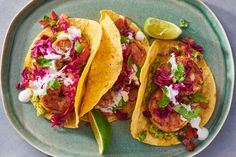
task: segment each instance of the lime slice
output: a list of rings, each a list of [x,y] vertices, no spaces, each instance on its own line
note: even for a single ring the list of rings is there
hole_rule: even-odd
[[[176,25],[170,22],[166,21],[151,17],[150,17],[148,18],[147,18],[144,24],[144,32],[150,36],[159,39],[176,39],[182,32],[182,30]]]
[[[111,128],[110,124],[105,117],[104,117],[102,113],[96,110],[93,110],[89,112],[88,116],[92,129],[93,132],[95,137],[98,144],[99,149],[99,153],[102,154],[108,149],[111,139]]]

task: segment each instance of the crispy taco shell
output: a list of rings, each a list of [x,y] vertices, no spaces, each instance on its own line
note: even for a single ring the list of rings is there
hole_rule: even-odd
[[[143,111],[147,110],[147,104],[143,101],[145,98],[145,94],[147,82],[152,80],[148,80],[148,76],[150,68],[159,53],[160,54],[164,50],[168,50],[173,47],[177,45],[179,43],[176,41],[165,41],[157,40],[153,42],[153,43],[148,54],[146,61],[142,70],[141,69],[140,80],[141,84],[140,89],[138,94],[138,98],[136,104],[132,117],[131,128],[130,127],[132,136],[136,139],[139,139],[139,135],[143,130],[148,130],[148,129],[151,124],[150,120],[142,115]],[[211,116],[214,110],[216,101],[216,87],[214,78],[212,73],[205,60],[203,58],[199,61],[198,65],[202,70],[203,74],[203,78],[204,82],[202,87],[199,93],[205,97],[209,100],[208,108],[206,109],[202,109],[200,114],[201,120],[200,127],[202,127],[207,123]],[[174,136],[170,139],[166,140],[162,138],[157,138],[152,135],[147,131],[146,139],[142,142],[149,144],[157,146],[168,146],[175,145],[180,143],[177,138],[178,137]]]
[[[123,60],[121,44],[120,39],[121,37],[119,32],[114,23],[114,22],[120,18],[125,18],[125,17],[114,12],[110,10],[101,10],[100,13],[101,14],[100,23],[103,28],[103,32],[102,41],[98,52],[91,66],[91,69],[88,75],[88,78],[86,86],[85,95],[81,106],[80,115],[81,119],[87,120],[86,115],[89,111],[95,107],[95,106],[106,92],[111,89],[114,84],[118,78],[119,75],[122,69]],[[128,104],[122,109],[127,113],[131,113],[135,105]],[[148,53],[149,45],[149,41],[145,38],[141,43],[141,44]],[[136,32],[140,30],[137,25],[128,20],[128,24],[130,28],[132,28]],[[107,116],[109,122],[115,121],[118,118],[114,115]]]
[[[95,21],[86,19],[74,18],[69,18],[69,21],[71,25],[76,27],[80,29],[83,36],[88,43],[89,45],[90,51],[90,55],[85,66],[78,83],[74,106],[74,110],[67,115],[66,114],[65,120],[62,126],[68,128],[78,128],[79,120],[79,110],[81,102],[84,92],[84,87],[87,75],[90,68],[92,62],[99,47],[101,40],[102,33],[102,29],[100,25]],[[52,35],[52,31],[48,28],[46,28],[39,34],[37,36],[30,47],[24,62],[24,67],[31,67],[32,65],[31,50],[34,46],[34,42],[39,39],[43,35],[53,36]],[[40,101],[33,101],[31,98],[31,101],[36,109],[36,110],[40,109],[37,107],[40,106],[42,102]],[[51,117],[50,113],[46,112],[42,115],[42,116],[46,118],[47,119],[51,119]]]

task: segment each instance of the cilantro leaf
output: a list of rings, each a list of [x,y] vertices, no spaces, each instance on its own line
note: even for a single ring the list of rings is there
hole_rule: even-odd
[[[42,58],[44,57],[39,57],[37,60],[37,62],[40,68],[44,68],[52,66],[50,65],[52,64],[50,59]]]
[[[133,63],[134,65],[132,57],[130,54],[127,61],[127,64],[130,66],[132,66]]]
[[[168,96],[164,93],[163,94],[161,100],[158,101],[158,106],[162,108],[164,108],[169,104],[170,100]]]
[[[76,41],[74,48],[76,52],[80,52],[78,53],[82,52],[83,48],[83,47],[79,41]]]
[[[120,38],[121,42],[121,44],[126,43],[128,43],[130,39],[129,38],[128,36],[121,36],[121,40]]]
[[[141,70],[141,69],[139,65],[135,65],[137,66],[137,69],[136,76],[139,78]]]
[[[120,100],[118,103],[118,107],[121,107],[125,105],[125,102],[122,96]]]
[[[112,113],[116,113],[116,109],[118,109],[116,107],[112,106]]]
[[[59,80],[55,79],[56,80],[51,80],[48,84],[48,88],[57,89],[59,89],[61,85],[60,84]]]
[[[191,51],[191,59],[194,60],[199,57],[201,58],[203,55],[199,52],[193,49]]]
[[[57,22],[58,21],[52,20],[51,20],[49,24],[51,27],[56,26]]]
[[[186,121],[191,121],[191,119],[196,118],[198,117],[201,111],[200,108],[192,109],[194,110],[189,111],[184,107],[180,105],[175,105],[173,108],[175,111],[181,115],[186,119],[188,120]]]
[[[204,96],[197,94],[190,96],[190,100],[194,103],[198,103],[199,102],[204,103],[208,103],[209,102],[208,99],[207,100]]]
[[[50,18],[46,15],[42,18],[46,20],[47,19],[48,19]]]
[[[188,21],[184,19],[181,19],[180,23],[180,27],[183,28],[187,28],[188,26]]]
[[[168,93],[168,89],[166,87],[162,87],[161,89],[165,95],[166,94]]]
[[[147,133],[147,131],[142,131],[139,135],[139,137],[138,135],[139,140],[143,142],[145,140]]]
[[[174,83],[178,81],[179,82],[180,82],[184,81],[185,77],[184,76],[184,66],[182,62],[178,62],[177,68],[174,73],[173,81]]]

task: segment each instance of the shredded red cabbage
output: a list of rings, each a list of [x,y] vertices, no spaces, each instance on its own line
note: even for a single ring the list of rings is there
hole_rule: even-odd
[[[151,118],[152,116],[150,111],[148,110],[146,110],[142,112],[143,116],[147,118]]]
[[[30,69],[24,68],[21,74],[23,79],[21,82],[16,85],[17,90],[18,89],[21,89],[26,87],[28,86],[30,81],[33,81],[39,78],[39,77],[42,78],[47,74],[49,73],[49,70],[45,68],[40,68],[35,65],[34,65],[32,69],[28,70]]]
[[[131,34],[134,35],[135,31],[134,30],[130,28],[127,28],[120,31],[121,36],[122,35],[127,35]]]
[[[63,113],[59,114],[52,114],[51,118],[52,124],[51,126],[52,128],[56,126],[56,125],[61,126],[62,125],[64,121],[64,117],[74,109],[74,100],[72,100],[69,106]]]
[[[52,49],[52,45],[50,39],[50,37],[46,35],[42,35],[40,39],[35,42],[35,46],[32,49],[32,55],[31,53],[32,58],[33,58],[37,59],[38,57],[47,55],[48,54],[47,50],[49,49],[50,52],[54,51],[56,51]]]
[[[163,71],[158,70],[157,71],[154,76],[153,78],[153,82],[158,86],[161,87],[168,86],[172,83],[172,79],[166,71],[162,70]]]
[[[196,44],[194,39],[187,37],[186,37],[182,39],[182,43],[183,42],[189,46],[190,47],[199,52],[203,52],[203,47],[199,45]]]
[[[173,106],[172,100],[166,107],[166,108],[169,112],[173,112],[174,111],[173,108],[174,104]]]
[[[70,23],[68,21],[66,16],[62,14],[59,18],[58,23],[58,27],[60,31],[68,32],[67,31],[68,27],[70,27]]]
[[[114,89],[117,91],[118,91],[125,87],[129,85],[130,81],[130,75],[134,72],[133,68],[128,66],[128,64],[124,63],[123,62],[122,70],[117,80],[114,85]]]
[[[156,108],[153,110],[153,114],[157,115],[158,117],[163,118],[163,119],[167,117],[170,111],[166,108],[162,109],[160,108]]]
[[[125,113],[118,109],[116,109],[116,111],[114,113],[116,117],[120,120],[128,120],[128,113]]]

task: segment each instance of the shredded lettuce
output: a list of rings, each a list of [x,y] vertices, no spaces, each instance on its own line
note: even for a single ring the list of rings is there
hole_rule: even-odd
[[[40,101],[39,97],[34,95],[33,95],[31,99],[32,103],[33,104],[35,109],[36,109],[37,113],[37,116],[40,116],[45,114],[46,112],[46,111],[42,105],[42,103]]]
[[[148,131],[155,137],[164,139],[168,139],[166,140],[173,138],[171,137],[175,136],[175,133],[170,133],[164,132],[160,130],[152,124],[151,124]]]
[[[203,96],[199,94],[193,94],[195,95],[191,95],[189,96],[184,98],[184,102],[187,103],[209,103],[209,100]]]
[[[147,133],[147,131],[141,131],[143,132],[139,133],[139,137],[138,135],[139,140],[143,142],[145,140]]]

